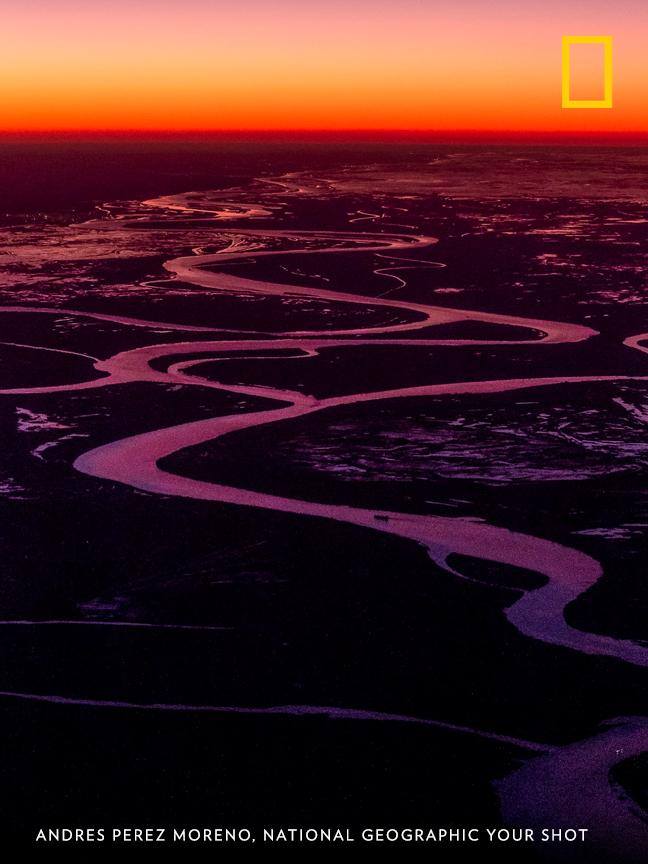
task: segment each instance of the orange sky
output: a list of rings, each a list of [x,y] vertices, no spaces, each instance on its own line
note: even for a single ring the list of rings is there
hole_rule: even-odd
[[[648,131],[648,0],[526,0],[309,0],[124,0],[87,0],[7,0],[2,16],[3,48],[0,57],[0,130],[87,129],[443,129]],[[614,107],[610,110],[565,110],[560,108],[561,38],[563,34],[614,36]],[[598,85],[591,58],[575,65],[575,98]]]

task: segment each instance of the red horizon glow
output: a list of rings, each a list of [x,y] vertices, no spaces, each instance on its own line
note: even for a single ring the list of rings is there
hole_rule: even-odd
[[[94,139],[169,140],[263,140],[310,141],[327,140],[348,141],[421,141],[457,143],[501,142],[556,143],[627,143],[648,144],[648,130],[598,130],[574,131],[529,129],[522,130],[508,129],[459,129],[455,130],[376,128],[348,129],[344,128],[304,129],[295,128],[265,129],[246,128],[236,129],[184,128],[165,129],[147,128],[52,128],[48,129],[22,129],[0,130],[0,141],[32,139],[90,140]]]
[[[450,135],[577,135],[584,132],[626,136],[648,133],[648,65],[645,61],[648,27],[645,0],[618,0],[613,9],[607,0],[425,0],[317,0],[301,6],[294,0],[138,0],[99,0],[88,5],[75,0],[21,0],[3,13],[3,51],[0,57],[0,133],[136,133],[313,134],[336,133]],[[561,39],[564,34],[610,34],[614,40],[614,107],[610,110],[561,109]],[[593,54],[574,82],[579,91],[597,90],[600,70]]]

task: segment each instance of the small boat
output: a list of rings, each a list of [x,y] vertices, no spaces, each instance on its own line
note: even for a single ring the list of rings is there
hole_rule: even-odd
[[[379,514],[374,514],[374,519],[380,521],[388,522],[389,521],[389,517],[385,515]]]

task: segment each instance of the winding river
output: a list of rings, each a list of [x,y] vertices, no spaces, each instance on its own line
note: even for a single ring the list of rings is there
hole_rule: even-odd
[[[603,655],[641,667],[648,666],[647,645],[576,629],[565,621],[565,608],[602,577],[601,565],[590,556],[567,546],[472,519],[420,515],[323,503],[188,478],[160,468],[160,461],[176,452],[246,429],[289,420],[344,405],[403,398],[498,393],[558,385],[617,380],[631,376],[576,376],[502,379],[427,385],[320,398],[292,390],[255,385],[234,385],[199,376],[200,363],[253,353],[291,350],[307,359],[325,348],[364,345],[470,346],[527,344],[539,350],[548,344],[578,343],[597,334],[583,325],[451,308],[347,293],[315,286],[295,286],[240,277],[218,268],[233,261],[276,255],[387,253],[433,246],[436,239],[430,236],[360,232],[217,228],[220,235],[230,236],[231,244],[221,252],[186,256],[167,261],[163,267],[174,279],[215,292],[296,298],[391,309],[406,321],[344,329],[272,332],[241,339],[205,337],[219,333],[218,328],[182,325],[53,307],[4,306],[0,312],[88,317],[139,327],[181,331],[183,340],[124,351],[93,363],[101,378],[74,384],[1,390],[7,396],[76,391],[139,381],[216,389],[266,399],[269,407],[248,413],[214,417],[167,427],[116,440],[78,455],[73,467],[86,475],[158,494],[290,513],[306,518],[325,518],[408,539],[422,545],[436,564],[455,573],[446,561],[455,553],[534,571],[547,578],[542,587],[525,591],[504,611],[508,619],[524,636],[587,654]],[[508,739],[522,748],[544,752],[498,786],[506,819],[524,825],[532,818],[559,825],[557,807],[572,801],[571,824],[585,824],[598,807],[575,806],[589,797],[575,795],[586,774],[596,785],[591,798],[616,819],[620,830],[641,836],[639,821],[611,790],[606,776],[613,761],[610,748],[640,752],[648,747],[648,724],[641,719],[623,721],[586,742],[559,748]],[[528,329],[528,339],[399,338],[405,333],[457,322],[480,322]],[[350,719],[375,719],[436,724],[432,721],[339,708],[288,706],[267,709],[157,705],[154,709],[311,713],[325,713]],[[223,210],[196,209],[217,219],[270,213],[262,205],[232,206]],[[184,196],[169,196],[145,204],[171,213],[191,210]],[[646,333],[625,339],[627,347],[645,352]],[[66,697],[3,693],[17,698],[67,702]],[[151,364],[167,357],[176,357],[164,372]],[[475,734],[491,734],[461,727],[448,727]],[[290,248],[263,247],[289,241]],[[114,223],[95,222],[109,230]],[[191,338],[191,332],[202,333],[202,339]],[[138,707],[113,701],[112,706]],[[176,361],[184,353],[193,359]],[[67,622],[41,622],[65,626]]]

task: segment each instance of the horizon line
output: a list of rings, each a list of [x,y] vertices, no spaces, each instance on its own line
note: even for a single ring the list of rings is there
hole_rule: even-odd
[[[349,138],[356,139],[364,137],[375,140],[399,138],[428,139],[460,139],[473,140],[481,138],[491,141],[495,139],[538,140],[591,140],[629,141],[648,142],[648,130],[595,130],[489,129],[467,128],[452,129],[386,128],[379,127],[365,128],[288,128],[191,128],[148,128],[126,127],[121,128],[54,127],[54,128],[0,129],[0,139],[58,137],[64,138],[101,137],[171,138],[190,137],[213,138],[292,138],[301,137],[311,139]]]

